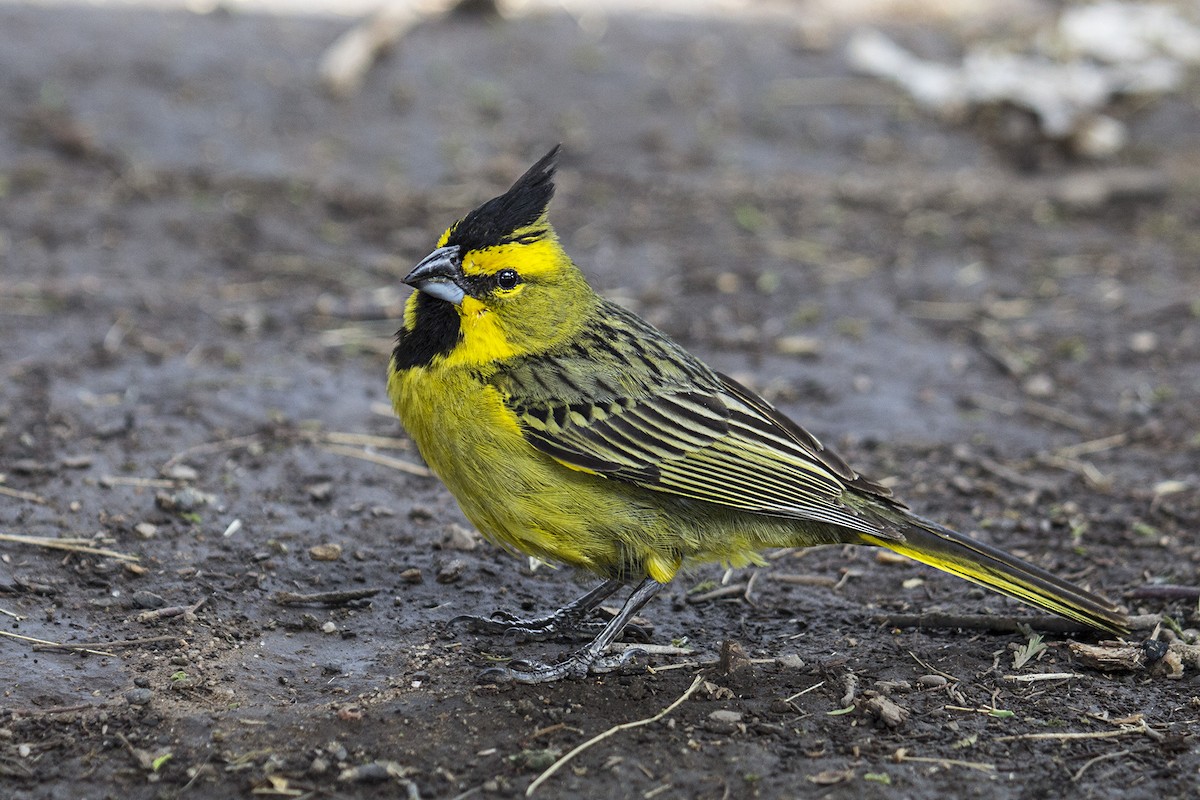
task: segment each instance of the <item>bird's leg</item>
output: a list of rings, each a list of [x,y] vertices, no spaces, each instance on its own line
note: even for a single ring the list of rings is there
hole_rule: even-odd
[[[533,640],[543,640],[591,625],[584,623],[584,618],[601,603],[615,592],[622,584],[620,580],[609,579],[568,604],[546,616],[531,618],[521,618],[504,611],[496,611],[489,617],[466,615],[457,616],[450,621],[450,625],[463,624],[474,632],[497,635],[510,635]]]
[[[564,660],[554,664],[547,664],[534,661],[516,660],[503,667],[494,667],[486,670],[479,676],[482,681],[509,680],[530,684],[551,682],[570,677],[584,677],[595,667],[602,667],[599,671],[608,671],[628,662],[634,655],[645,654],[634,647],[615,657],[602,658],[603,653],[614,642],[631,618],[665,585],[647,577],[633,592],[619,611],[593,641]]]

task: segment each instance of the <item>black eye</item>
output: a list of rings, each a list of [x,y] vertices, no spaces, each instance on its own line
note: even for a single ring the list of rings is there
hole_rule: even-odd
[[[507,268],[499,271],[496,276],[497,285],[502,289],[507,290],[513,289],[520,281],[520,276],[514,269]]]

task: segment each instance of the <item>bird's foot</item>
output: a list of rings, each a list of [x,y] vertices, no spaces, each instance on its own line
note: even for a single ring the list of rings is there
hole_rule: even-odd
[[[611,655],[603,656],[597,653],[590,647],[585,647],[562,661],[552,664],[531,660],[513,660],[506,665],[488,668],[478,675],[477,680],[482,683],[496,683],[513,682],[527,684],[549,683],[569,678],[582,678],[590,674],[601,674],[611,672],[631,662],[636,658],[646,656],[647,652],[640,648],[632,647]]]
[[[602,621],[586,621],[575,615],[558,612],[543,617],[522,618],[505,611],[496,611],[489,617],[461,615],[450,620],[450,625],[463,625],[472,632],[487,635],[510,636],[519,641],[543,641],[566,636],[589,640],[593,638],[605,629],[607,623]],[[649,641],[651,632],[641,626],[630,624],[625,627],[625,636],[641,642]]]

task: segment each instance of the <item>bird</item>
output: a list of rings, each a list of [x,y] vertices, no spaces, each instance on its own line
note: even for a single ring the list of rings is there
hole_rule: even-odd
[[[1129,619],[1110,601],[1001,550],[916,515],[885,486],[867,478],[759,394],[712,368],[639,316],[594,291],[560,242],[547,217],[561,146],[555,146],[508,189],[463,216],[443,231],[434,248],[402,280],[412,287],[388,366],[387,392],[397,415],[427,464],[455,497],[465,517],[489,540],[512,552],[592,572],[602,580],[594,589],[546,616],[522,618],[507,612],[454,618],[477,631],[542,639],[577,630],[596,634],[587,644],[552,664],[522,658],[488,671],[489,677],[525,683],[549,682],[612,669],[627,659],[606,652],[637,612],[683,569],[710,561],[736,567],[764,563],[763,550],[852,543],[881,547],[1104,632],[1128,633]],[[606,623],[588,619],[592,611],[624,586],[634,586],[620,610]]]

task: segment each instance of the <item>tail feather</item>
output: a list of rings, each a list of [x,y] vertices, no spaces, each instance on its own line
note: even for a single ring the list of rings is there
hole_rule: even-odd
[[[869,544],[881,546],[908,557],[1027,603],[1101,630],[1117,634],[1129,633],[1130,625],[1127,616],[1108,600],[1070,583],[1038,567],[1000,550],[932,522],[913,515],[908,520],[909,526],[902,529],[903,539],[894,539],[862,534],[862,538]]]

